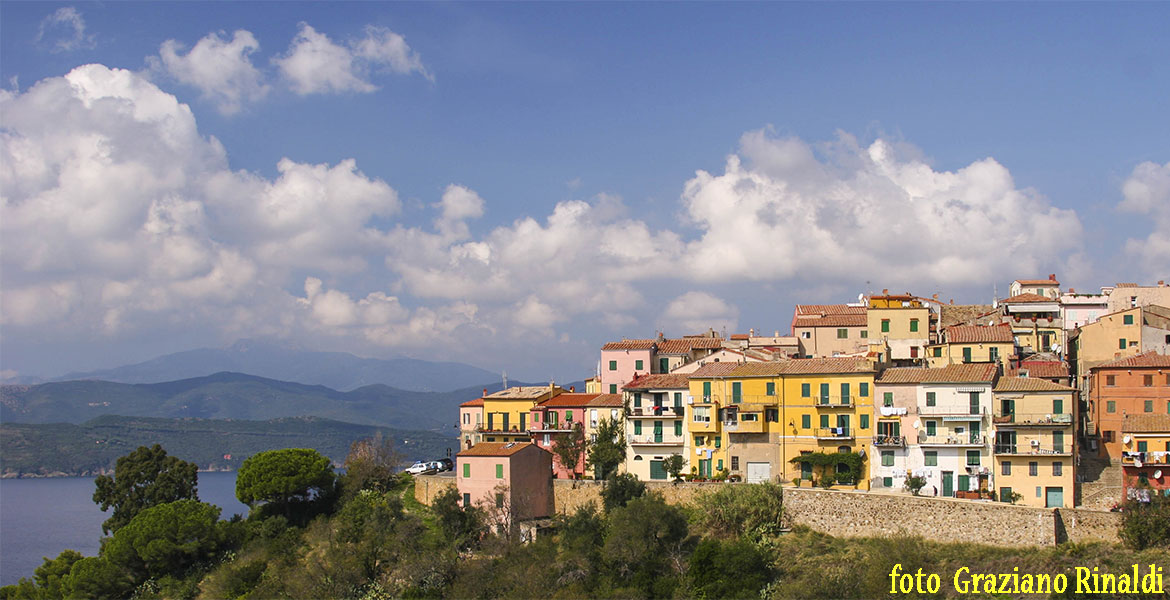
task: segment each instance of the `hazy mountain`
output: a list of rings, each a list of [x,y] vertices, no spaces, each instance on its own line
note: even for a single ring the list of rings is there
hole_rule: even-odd
[[[91,379],[122,383],[155,383],[200,377],[222,372],[244,373],[266,378],[312,385],[321,385],[337,390],[348,391],[367,385],[382,384],[402,390],[445,392],[502,380],[500,375],[467,364],[452,362],[434,362],[407,358],[389,359],[361,358],[348,353],[312,351],[285,347],[278,344],[253,340],[242,340],[224,349],[200,349],[165,355],[145,362],[104,370],[72,373],[49,380],[56,381]]]

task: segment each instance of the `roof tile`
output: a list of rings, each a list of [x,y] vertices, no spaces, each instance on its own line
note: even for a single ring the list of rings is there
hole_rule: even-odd
[[[1143,414],[1137,415],[1130,415],[1128,414],[1123,416],[1122,432],[1146,433],[1170,433],[1170,415]]]
[[[1074,391],[1073,388],[1051,382],[1047,380],[1029,376],[1031,377],[1004,377],[999,380],[994,389],[995,392],[1065,392]]]
[[[1126,357],[1121,358],[1092,367],[1091,370],[1107,368],[1163,368],[1170,367],[1170,355],[1164,355],[1151,351],[1139,355]]]
[[[619,342],[610,342],[605,344],[602,348],[603,351],[622,350],[644,350],[651,349],[657,342],[657,340],[651,339],[625,339]]]
[[[644,374],[636,378],[623,386],[624,390],[643,389],[680,389],[689,387],[689,374]]]
[[[540,402],[535,406],[542,407],[583,407],[588,406],[593,399],[600,394],[592,393],[563,393]]]
[[[482,442],[460,452],[456,456],[463,457],[486,456],[495,456],[504,457],[511,456],[527,448],[532,447],[540,448],[534,444],[527,442],[510,442],[506,443],[498,442]]]
[[[1001,324],[992,326],[964,325],[955,325],[945,329],[946,342],[951,343],[994,343],[1013,342],[1014,338],[1011,324]]]
[[[934,368],[916,367],[901,367],[885,369],[877,379],[875,383],[884,384],[952,383],[981,383],[994,381],[997,373],[997,366],[992,363],[972,363],[970,364],[957,364]]]
[[[1001,301],[1002,304],[1025,303],[1052,302],[1057,302],[1057,299],[1047,298],[1037,294],[1027,293],[1023,293],[1008,298]]]

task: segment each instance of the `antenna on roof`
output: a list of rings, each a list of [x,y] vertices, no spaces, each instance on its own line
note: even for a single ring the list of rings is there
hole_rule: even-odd
[[[502,375],[503,387],[504,390],[508,389],[508,382],[506,373],[506,369],[505,371],[502,371]]]

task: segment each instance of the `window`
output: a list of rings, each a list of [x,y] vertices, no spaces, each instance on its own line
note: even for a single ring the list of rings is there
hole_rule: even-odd
[[[883,477],[882,479],[882,483],[883,487],[885,487],[889,488],[893,486],[893,478],[891,477]]]
[[[1063,414],[1063,400],[1055,398],[1053,400],[1053,414]]]
[[[1062,476],[1063,466],[1062,462],[1053,462],[1052,468],[1052,472],[1053,476]]]
[[[779,410],[775,408],[766,408],[765,411],[765,420],[768,422],[779,422]]]
[[[937,463],[938,458],[937,451],[925,451],[923,455],[924,455],[924,466],[937,466],[938,462]]]
[[[935,436],[937,433],[937,421],[926,421],[926,431],[928,436]]]
[[[919,332],[919,320],[913,317],[910,321],[910,332]]]
[[[463,508],[467,508],[471,506],[471,501],[470,494],[468,493],[464,493],[463,496]]]
[[[1116,413],[1116,401],[1109,400],[1106,404],[1107,413]]]
[[[635,371],[639,371],[643,370],[643,366],[644,364],[643,360],[636,360],[635,363]]]
[[[972,363],[972,347],[965,347],[962,349],[963,361],[965,363]]]
[[[683,434],[683,422],[677,419],[674,423],[674,435],[677,437],[681,437]]]
[[[676,410],[681,410],[682,406],[682,392],[675,392],[673,395],[673,403]]]
[[[1126,325],[1130,325],[1134,324],[1134,315],[1130,314],[1128,314],[1123,316],[1123,324]]]
[[[617,392],[617,385],[615,384],[610,384],[609,389],[609,393],[612,394],[616,394]]]
[[[470,414],[468,413],[464,413],[463,416],[463,424],[466,425],[470,424]]]
[[[820,401],[823,405],[829,403],[829,383],[822,383],[819,387],[819,393]]]
[[[503,464],[495,464],[496,470],[496,479],[503,479],[504,475],[504,468]]]
[[[1006,476],[1011,474],[1011,461],[1003,461],[1001,464],[1001,474]]]
[[[811,397],[811,385],[808,383],[801,383],[801,397],[806,398]]]
[[[714,440],[714,447],[717,448],[721,448],[721,436],[719,437],[715,437]]]
[[[931,407],[936,406],[936,392],[926,392],[926,406]]]
[[[893,396],[892,392],[883,392],[883,406],[888,407],[893,406]]]
[[[1011,487],[1002,487],[1001,492],[999,498],[1001,502],[1010,503],[1013,492]]]
[[[463,477],[466,478],[470,478],[471,476],[470,464],[468,463],[464,463],[463,466]]]
[[[890,319],[881,319],[881,333],[888,333],[890,330]]]
[[[1107,375],[1105,378],[1105,385],[1111,387],[1116,385],[1116,375]]]
[[[966,466],[980,466],[980,452],[977,450],[968,450],[966,453]]]
[[[1102,431],[1103,435],[1103,442],[1114,442],[1115,432],[1111,430],[1106,430]]]
[[[641,393],[636,391],[633,395],[633,408],[641,408]]]
[[[732,382],[732,403],[738,403],[742,401],[742,382]]]
[[[565,419],[566,423],[571,423],[572,421],[572,412],[567,410],[565,412]]]
[[[1153,387],[1153,374],[1148,374],[1143,376],[1143,387]]]
[[[1144,404],[1144,412],[1149,413],[1153,412],[1153,400],[1145,400],[1143,404]]]
[[[860,429],[869,429],[869,416],[871,415],[865,414],[861,414],[859,418],[860,420]]]
[[[711,396],[711,382],[707,381],[708,382],[703,382],[703,395],[705,399],[709,399]]]
[[[1041,489],[1043,489],[1039,486],[1036,486],[1035,491],[1035,497],[1037,498],[1041,498],[1042,496]]]
[[[941,357],[942,355],[942,346],[938,346],[933,348],[933,356],[936,357]]]
[[[894,466],[894,451],[881,451],[881,465],[887,467]]]
[[[997,362],[999,357],[999,351],[998,347],[991,347],[989,350],[989,358],[991,362]]]
[[[495,496],[495,503],[497,508],[503,508],[504,502],[504,493],[498,492]]]
[[[731,470],[735,471],[739,469],[739,457],[737,456],[732,456],[731,459]]]
[[[659,359],[659,373],[668,373],[670,369],[669,366],[669,358],[663,357]]]
[[[1125,349],[1128,347],[1126,338],[1120,338],[1119,341],[1119,349]]]
[[[1139,441],[1137,444],[1137,452],[1148,452],[1148,441]]]
[[[862,397],[869,397],[869,382],[863,382],[859,384],[859,395]]]
[[[642,422],[639,420],[634,420],[634,435],[642,435]]]
[[[771,396],[775,396],[775,382],[766,382],[766,395]]]
[[[1033,461],[1029,463],[1029,476],[1038,476],[1038,462]]]
[[[861,330],[860,333],[860,338],[864,339],[868,338],[868,334],[867,330]],[[1170,336],[1168,336],[1168,343],[1170,343]]]
[[[829,415],[820,415],[820,428],[829,428]]]
[[[613,360],[609,361],[608,367],[610,371],[616,371],[617,369],[617,362],[616,360]]]
[[[810,339],[811,337],[811,332],[809,331],[802,331],[800,336],[804,339]]]
[[[849,404],[850,400],[850,383],[840,383],[840,390],[841,398],[840,400],[841,404]]]
[[[806,414],[801,416],[801,424],[802,428],[807,429],[811,428],[811,415]]]
[[[837,339],[846,339],[848,336],[848,329],[844,328],[837,328]]]

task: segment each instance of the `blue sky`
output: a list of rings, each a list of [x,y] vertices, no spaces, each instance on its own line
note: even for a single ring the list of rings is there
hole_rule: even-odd
[[[1170,279],[1170,99],[1170,6],[1163,3],[1090,4],[698,3],[6,3],[0,4],[2,171],[0,371],[44,375],[121,364],[168,352],[258,336],[365,355],[461,360],[528,379],[575,379],[589,373],[604,340],[706,328],[785,330],[796,302],[849,301],[862,291],[887,287],[964,302],[988,301],[994,284],[1056,272],[1064,285],[1087,290],[1121,281]]]

